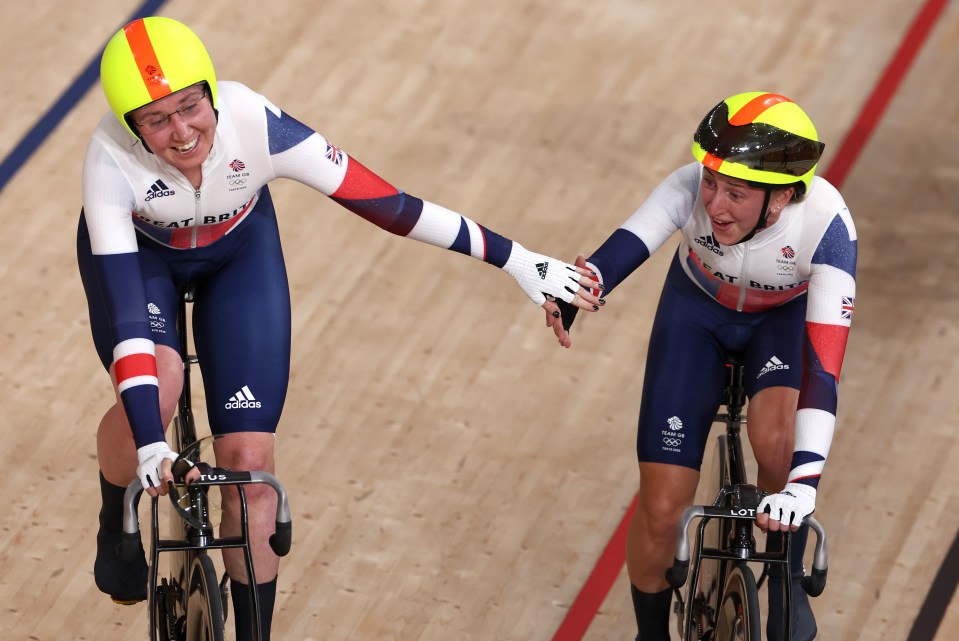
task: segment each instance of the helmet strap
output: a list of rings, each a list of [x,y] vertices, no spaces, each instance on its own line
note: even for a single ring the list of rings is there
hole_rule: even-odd
[[[740,244],[748,241],[754,237],[756,233],[766,227],[769,215],[769,205],[771,198],[772,191],[771,187],[767,186],[764,189],[765,193],[764,200],[759,218],[756,225],[748,234],[735,244]]]

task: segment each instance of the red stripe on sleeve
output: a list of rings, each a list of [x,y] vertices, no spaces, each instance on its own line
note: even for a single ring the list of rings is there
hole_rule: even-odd
[[[132,22],[125,29],[125,34],[138,70],[146,88],[152,99],[156,100],[170,94],[171,91],[154,49],[145,25],[143,19]]]
[[[141,353],[127,355],[115,362],[114,369],[117,383],[119,384],[126,380],[139,376],[150,376],[157,377],[156,359],[153,355]]]
[[[365,200],[393,196],[399,193],[397,189],[351,157],[348,162],[347,170],[342,183],[330,197],[346,200]]]
[[[479,229],[482,242],[482,260],[486,263],[487,255],[487,249],[488,245],[485,232],[487,231],[480,225],[476,225]]]
[[[838,382],[849,331],[849,327],[837,325],[816,323],[806,321],[806,329],[810,344],[824,370],[829,372]]]

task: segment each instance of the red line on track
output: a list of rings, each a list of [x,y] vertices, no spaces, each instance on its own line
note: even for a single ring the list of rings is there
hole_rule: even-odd
[[[580,641],[615,582],[625,562],[626,532],[637,506],[638,494],[632,501],[615,532],[609,541],[590,575],[553,638],[553,641]]]
[[[899,87],[919,51],[941,15],[948,0],[927,0],[920,10],[869,97],[864,104],[855,122],[842,141],[835,157],[823,176],[836,187],[840,188]],[[552,641],[581,641],[625,564],[626,531],[637,506],[638,495],[633,500],[554,636]]]
[[[898,88],[919,51],[945,7],[947,0],[927,0],[917,15],[898,48],[862,109],[857,119],[841,143],[837,153],[824,176],[834,187],[840,188]]]

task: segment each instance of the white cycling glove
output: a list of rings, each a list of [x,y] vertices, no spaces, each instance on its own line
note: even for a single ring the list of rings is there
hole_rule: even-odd
[[[529,298],[540,307],[546,300],[560,299],[568,303],[572,301],[578,291],[580,276],[576,271],[575,266],[554,258],[529,251],[513,240],[511,254],[502,269],[514,278]]]
[[[771,520],[776,520],[786,526],[795,525],[801,525],[802,520],[815,511],[816,489],[807,485],[796,483],[787,483],[785,487],[781,492],[767,496],[760,503],[758,507],[758,513],[768,512]]]
[[[160,441],[138,448],[137,453],[139,464],[137,470],[137,474],[144,489],[152,487],[159,488],[162,484],[160,469],[162,461],[168,459],[174,462],[178,457],[177,453],[170,449],[166,442]]]

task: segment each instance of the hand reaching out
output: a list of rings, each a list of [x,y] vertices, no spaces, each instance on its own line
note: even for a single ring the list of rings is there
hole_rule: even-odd
[[[574,265],[581,277],[579,282],[580,288],[571,302],[546,300],[542,306],[546,311],[546,326],[552,328],[560,345],[566,348],[571,347],[571,339],[568,331],[578,310],[583,309],[593,312],[606,303],[598,294],[602,289],[596,274],[588,267],[584,256],[580,254],[576,259]]]

